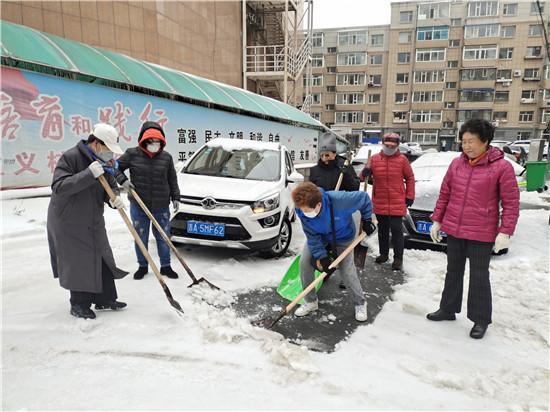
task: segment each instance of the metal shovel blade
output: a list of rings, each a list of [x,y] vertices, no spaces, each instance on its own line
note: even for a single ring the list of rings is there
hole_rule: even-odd
[[[361,244],[358,244],[354,249],[354,261],[355,265],[358,270],[363,270],[365,265],[366,257],[368,251],[368,247]]]
[[[251,322],[254,326],[262,327],[266,329],[270,329],[281,319],[287,314],[286,309],[284,309],[274,318],[265,318],[261,319]]]
[[[163,289],[166,296],[168,300],[172,307],[178,311],[178,313],[179,313],[183,314],[184,312],[180,304],[172,297],[171,293],[166,284],[162,284]]]
[[[220,288],[213,284],[203,277],[197,280],[196,279],[187,287],[190,288],[201,283],[201,282],[205,282],[212,288],[218,290],[220,290]]]

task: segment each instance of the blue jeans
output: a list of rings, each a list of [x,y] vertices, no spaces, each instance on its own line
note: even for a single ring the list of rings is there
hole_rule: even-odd
[[[151,221],[139,206],[131,202],[130,208],[130,212],[134,227],[145,246],[148,250],[149,229],[150,231]],[[161,267],[170,266],[170,249],[166,242],[162,239],[161,235],[153,225],[153,234],[156,240],[158,253],[160,260]],[[169,207],[150,211],[168,236],[170,232],[170,218]],[[139,266],[147,267],[148,263],[145,257],[139,248],[137,244],[135,244],[135,249]]]

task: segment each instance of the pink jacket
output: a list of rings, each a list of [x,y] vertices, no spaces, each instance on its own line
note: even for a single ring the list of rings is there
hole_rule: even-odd
[[[470,165],[467,156],[463,154],[452,161],[442,183],[438,200],[431,220],[442,223],[441,231],[458,238],[488,242],[494,242],[498,233],[513,235],[519,216],[519,191],[512,165],[505,160],[503,152],[496,148],[490,147],[487,155],[474,166]],[[503,207],[500,213],[499,203]]]

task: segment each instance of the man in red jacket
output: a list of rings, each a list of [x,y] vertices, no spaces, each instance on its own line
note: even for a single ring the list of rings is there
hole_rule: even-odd
[[[362,173],[366,179],[372,176],[373,186],[372,196],[375,214],[378,221],[378,234],[380,255],[374,261],[379,264],[385,263],[388,259],[389,251],[389,234],[391,229],[394,256],[392,270],[401,270],[403,262],[404,238],[403,239],[402,219],[406,214],[407,208],[413,204],[415,195],[415,184],[413,171],[407,158],[399,152],[400,136],[394,133],[390,133],[383,136],[383,150],[369,159]]]

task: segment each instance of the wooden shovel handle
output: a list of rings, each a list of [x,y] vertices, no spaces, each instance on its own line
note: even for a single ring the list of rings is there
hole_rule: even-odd
[[[124,209],[120,208],[121,209],[117,209],[138,246],[145,257],[148,263],[151,267],[156,277],[163,287],[165,286],[164,280],[152,258],[132,224],[126,213]],[[111,200],[113,201],[116,197],[114,192],[103,175],[102,175],[97,178],[101,184]]]
[[[314,288],[328,275],[324,272],[319,276],[302,291],[291,303],[286,306],[285,310],[286,314],[290,313],[290,312],[299,301],[305,296]],[[333,268],[337,266],[355,247],[358,244],[365,238],[366,234],[362,231],[350,244],[331,264],[328,268]]]

